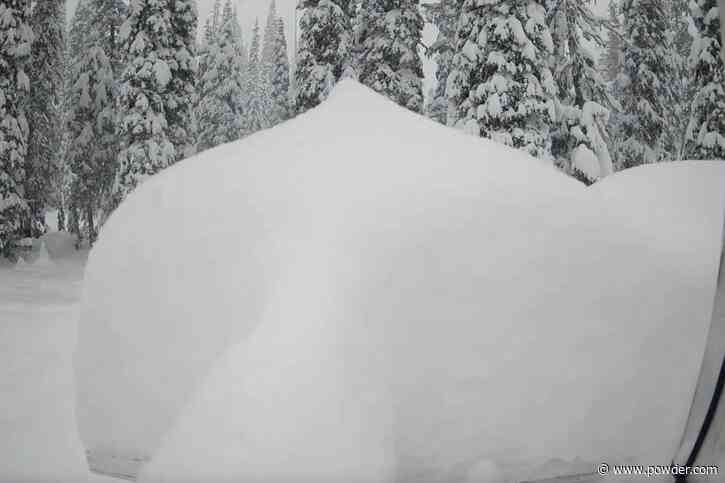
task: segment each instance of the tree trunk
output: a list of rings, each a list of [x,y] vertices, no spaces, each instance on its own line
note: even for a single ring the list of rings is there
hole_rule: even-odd
[[[89,204],[86,208],[86,215],[88,235],[88,239],[89,245],[93,245],[96,239],[97,235],[95,228],[94,216],[94,212],[93,207]]]

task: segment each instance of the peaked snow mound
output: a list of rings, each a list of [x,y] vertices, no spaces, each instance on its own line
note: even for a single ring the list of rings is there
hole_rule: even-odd
[[[182,162],[147,181],[110,218],[88,260],[76,363],[79,428],[86,447],[153,456],[144,477],[149,481],[211,481],[232,479],[273,482],[417,482],[492,481],[521,476],[552,461],[591,462],[631,459],[667,464],[682,430],[698,371],[711,308],[724,205],[725,166],[721,163],[678,164],[630,170],[590,189],[518,151],[456,132],[412,114],[350,80],[340,83],[327,102],[295,120]]]

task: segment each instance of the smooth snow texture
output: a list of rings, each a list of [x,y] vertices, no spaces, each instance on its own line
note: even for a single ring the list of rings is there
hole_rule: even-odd
[[[560,460],[572,465],[620,460],[668,463],[682,430],[700,362],[711,308],[725,194],[725,165],[717,163],[675,164],[644,168],[617,175],[590,189],[525,154],[445,128],[408,112],[351,81],[343,81],[325,104],[283,125],[185,161],[148,180],[112,215],[91,255],[87,272],[76,363],[80,433],[87,447],[152,454],[146,481],[211,481],[225,479],[274,482],[448,482],[535,476],[536,470]]]
[[[75,415],[75,394],[73,382],[72,353],[75,345],[82,270],[81,256],[49,263],[45,255],[36,255],[18,263],[14,268],[0,267],[0,481],[7,483],[34,481],[78,483],[88,481],[113,481],[91,475],[86,465],[84,449],[79,439]]]

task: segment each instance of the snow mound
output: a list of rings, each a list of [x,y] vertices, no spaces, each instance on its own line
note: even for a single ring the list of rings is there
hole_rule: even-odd
[[[501,207],[521,206],[584,189],[580,184],[524,154],[450,130],[400,108],[351,80],[341,83],[326,104],[298,118],[240,142],[222,146],[172,167],[139,188],[110,218],[88,261],[78,354],[80,432],[89,447],[105,446],[152,451],[180,408],[206,374],[212,362],[232,344],[248,336],[263,319],[278,286],[306,246],[315,243],[322,231],[334,230],[339,220],[358,213],[370,216],[389,207],[415,207],[407,217],[424,215],[426,200],[474,200],[484,192]]]
[[[558,459],[569,462],[635,459],[668,463],[684,424],[708,329],[725,200],[725,164],[687,163],[630,170],[589,189],[525,154],[446,128],[403,110],[352,81],[343,81],[323,105],[290,122],[178,164],[146,182],[111,216],[88,260],[76,361],[79,428],[87,448],[153,455],[144,477],[147,481],[390,482],[506,481]]]
[[[479,200],[424,199],[411,206],[375,210],[375,217],[352,216],[320,231],[318,241],[300,248],[259,327],[221,360],[146,469],[146,481],[170,481],[181,476],[203,481],[352,481],[391,482],[520,481],[532,479],[554,458],[569,462],[560,468],[577,468],[576,461],[633,461],[667,464],[676,449],[689,407],[709,324],[724,203],[725,165],[670,165],[631,171],[572,200],[524,211],[493,206],[484,193]],[[639,189],[650,182],[659,189]],[[422,208],[418,216],[403,216]]]

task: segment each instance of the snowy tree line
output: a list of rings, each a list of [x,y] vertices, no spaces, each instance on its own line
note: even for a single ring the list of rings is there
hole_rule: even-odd
[[[0,79],[0,253],[9,254],[18,238],[39,236],[45,230],[44,211],[49,205],[59,208],[59,227],[76,233],[85,242],[92,243],[107,216],[142,180],[193,154],[276,125],[321,103],[341,77],[352,77],[408,109],[455,128],[517,148],[555,164],[569,174],[589,184],[617,170],[669,159],[725,159],[725,100],[718,0],[611,0],[608,19],[596,16],[592,10],[594,0],[445,0],[421,4],[416,0],[299,0],[299,36],[291,70],[283,21],[277,14],[273,0],[263,27],[256,23],[247,46],[233,0],[217,0],[200,28],[195,0],[81,0],[66,30],[64,0],[0,0],[1,69]],[[427,55],[436,62],[435,88],[424,96],[422,60]],[[422,32],[426,21],[436,26],[438,35],[431,45],[423,45]]]
[[[300,113],[319,103],[346,72],[410,110],[423,113],[441,123],[518,148],[558,166],[588,184],[621,169],[665,160],[725,158],[724,92],[718,0],[611,0],[609,18],[600,18],[593,13],[594,0],[444,0],[420,5],[409,0],[301,0],[301,35],[297,58],[295,110]],[[436,60],[436,85],[423,104],[421,57],[427,55]],[[437,27],[437,37],[429,47],[421,43],[424,18]]]
[[[78,234],[79,243],[93,243],[103,222],[118,204],[144,179],[193,154],[242,137],[288,119],[293,111],[289,95],[290,75],[284,25],[272,2],[264,33],[255,28],[249,49],[245,44],[233,0],[216,0],[199,36],[196,0],[80,0],[68,27],[66,23],[65,0],[0,0],[0,32],[3,56],[0,77],[0,254],[10,257],[19,238],[40,236],[45,230],[45,208],[58,207],[58,228]]]
[[[618,0],[610,2],[609,18],[599,18],[592,13],[593,0],[544,0],[536,1],[494,0],[481,3],[476,0],[442,0],[437,4],[425,6],[429,19],[438,26],[439,35],[431,50],[439,61],[437,73],[438,85],[428,106],[431,117],[452,126],[516,147],[552,161],[566,172],[590,183],[616,170],[670,159],[725,159],[723,69],[717,0]]]

